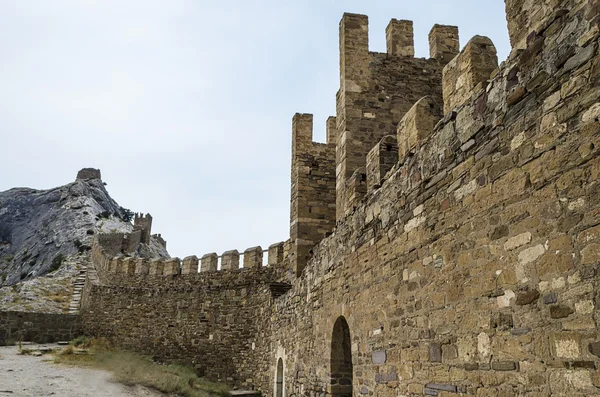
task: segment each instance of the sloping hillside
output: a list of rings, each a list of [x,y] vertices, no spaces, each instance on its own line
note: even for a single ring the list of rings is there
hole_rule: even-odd
[[[87,259],[87,251],[95,234],[103,232],[131,232],[133,228],[131,220],[133,214],[128,210],[120,206],[110,197],[101,179],[99,170],[83,169],[75,181],[63,186],[47,190],[38,190],[27,188],[16,188],[0,193],[0,287],[0,308],[12,302],[23,300],[33,300],[41,288],[48,291],[48,296],[58,296],[62,293],[68,294],[72,280],[84,266]],[[151,238],[149,245],[140,244],[136,254],[143,257],[169,257],[165,248],[155,238]]]

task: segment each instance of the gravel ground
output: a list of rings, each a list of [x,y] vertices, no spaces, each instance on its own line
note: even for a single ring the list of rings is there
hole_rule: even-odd
[[[100,370],[53,364],[51,354],[38,357],[17,355],[17,346],[8,347],[0,347],[0,397],[43,397],[47,396],[66,397],[163,397],[167,395],[139,386],[131,387],[122,385],[111,381],[111,373]],[[27,348],[35,349],[37,347],[28,345]],[[51,345],[44,345],[50,347],[56,347]]]

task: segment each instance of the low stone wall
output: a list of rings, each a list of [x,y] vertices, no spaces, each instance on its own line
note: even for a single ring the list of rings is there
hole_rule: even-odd
[[[0,347],[14,342],[23,341],[41,343],[50,343],[60,341],[69,341],[80,335],[81,323],[79,315],[35,313],[31,312],[0,311]]]

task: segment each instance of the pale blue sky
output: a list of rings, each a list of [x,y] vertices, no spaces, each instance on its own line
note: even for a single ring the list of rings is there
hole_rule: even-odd
[[[315,140],[324,142],[326,117],[335,114],[335,95],[339,86],[338,24],[344,11],[370,15],[370,50],[385,52],[385,28],[391,18],[414,20],[416,57],[428,56],[427,34],[434,23],[459,25],[461,48],[474,34],[486,35],[495,42],[501,62],[509,53],[503,0],[338,1],[331,0],[295,1],[107,0],[0,0],[0,139],[3,149],[0,158],[0,191],[19,186],[49,188],[69,183],[81,167],[100,168],[113,199],[134,211],[150,212],[154,218],[153,232],[163,233],[172,256],[183,256],[268,245],[288,238],[291,120],[295,111],[315,114]]]

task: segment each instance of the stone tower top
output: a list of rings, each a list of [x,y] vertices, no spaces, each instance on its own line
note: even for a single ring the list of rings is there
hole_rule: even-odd
[[[78,173],[76,179],[77,180],[101,179],[101,172],[99,169],[89,168],[82,168]]]
[[[152,216],[149,214],[144,215],[143,213],[136,213],[134,219],[134,231],[141,231],[141,242],[145,244],[149,244],[150,242],[152,223]]]

